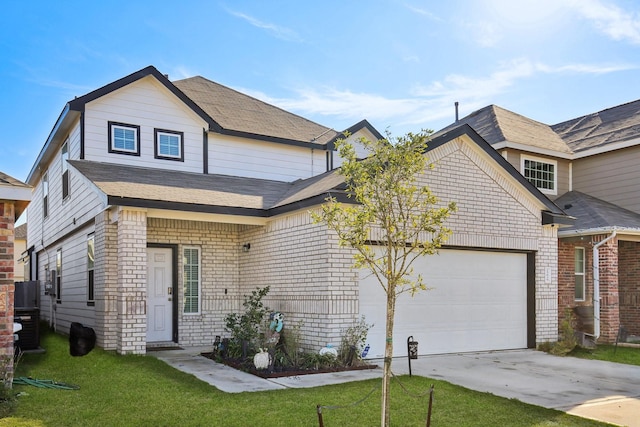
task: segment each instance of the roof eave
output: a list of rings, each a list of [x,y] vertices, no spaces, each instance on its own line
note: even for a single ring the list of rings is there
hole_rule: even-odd
[[[507,148],[509,148],[533,153],[546,156],[560,158],[570,160],[573,158],[573,154],[549,149],[547,149],[530,145],[518,143],[506,140],[499,142],[490,145],[496,150],[501,150]]]
[[[623,227],[613,226],[608,226],[604,227],[600,227],[583,229],[571,230],[564,230],[558,231],[558,237],[563,238],[592,235],[605,234],[610,234],[615,230],[618,235],[622,234],[627,235],[631,235],[640,236],[640,228]]]

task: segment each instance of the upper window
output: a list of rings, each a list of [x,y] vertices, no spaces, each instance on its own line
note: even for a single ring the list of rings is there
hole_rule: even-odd
[[[585,301],[585,248],[576,247],[574,251],[574,265],[575,287],[575,301]]]
[[[87,290],[87,299],[88,305],[92,305],[94,301],[94,268],[95,264],[94,251],[94,234],[89,234],[87,241],[87,271],[88,275]]]
[[[68,166],[67,162],[69,159],[68,141],[63,144],[61,151],[61,157],[62,179],[62,196],[63,200],[68,197],[70,189],[70,183]]]
[[[197,314],[200,312],[200,288],[201,280],[200,249],[196,247],[185,247],[183,254],[184,282],[184,313]]]
[[[109,140],[109,146],[108,151],[111,153],[134,155],[140,156],[140,145],[139,141],[140,133],[140,126],[113,122],[108,122]]]
[[[159,129],[154,129],[155,141],[155,158],[171,160],[184,161],[183,144],[183,133],[179,132]]]
[[[531,157],[522,156],[522,172],[525,178],[545,194],[557,194],[557,162],[550,160]]]
[[[49,217],[48,216],[48,203],[49,189],[48,172],[46,172],[43,176],[42,180],[43,196],[42,203],[43,201],[43,218]]]

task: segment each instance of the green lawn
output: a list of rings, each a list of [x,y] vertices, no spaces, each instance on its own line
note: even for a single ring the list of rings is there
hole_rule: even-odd
[[[380,379],[307,389],[292,389],[266,392],[227,394],[150,356],[121,356],[98,349],[79,359],[69,356],[67,338],[44,332],[40,343],[47,351],[43,354],[23,356],[15,375],[59,381],[80,386],[79,391],[43,389],[15,384],[14,391],[22,394],[12,417],[0,419],[0,426],[245,426],[318,426],[316,405],[344,405],[361,400],[372,388],[377,389],[365,403],[343,409],[324,409],[324,426],[379,426]],[[601,426],[605,424],[575,417],[556,411],[465,389],[448,383],[425,378],[404,376],[400,378],[405,387],[415,394],[425,393],[431,384],[435,385],[432,426]],[[416,398],[407,395],[395,382],[392,388],[392,426],[425,426],[428,397]]]
[[[613,345],[599,345],[594,349],[576,348],[568,355],[570,356],[588,359],[600,360],[620,363],[640,366],[640,348],[636,347],[626,347],[618,346],[617,348]]]

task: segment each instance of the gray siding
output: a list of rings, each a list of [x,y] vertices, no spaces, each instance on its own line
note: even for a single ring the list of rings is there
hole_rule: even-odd
[[[640,191],[640,147],[633,147],[576,160],[573,163],[573,189],[633,211],[640,214],[640,199],[638,195]]]

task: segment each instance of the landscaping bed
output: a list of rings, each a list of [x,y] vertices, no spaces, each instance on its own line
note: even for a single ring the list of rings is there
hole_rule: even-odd
[[[314,374],[337,372],[366,370],[378,368],[378,365],[369,364],[359,360],[358,363],[350,366],[320,367],[316,369],[308,369],[292,367],[278,367],[271,369],[258,370],[251,363],[238,359],[222,359],[216,354],[212,352],[201,353],[202,356],[236,369],[246,372],[265,379]]]

